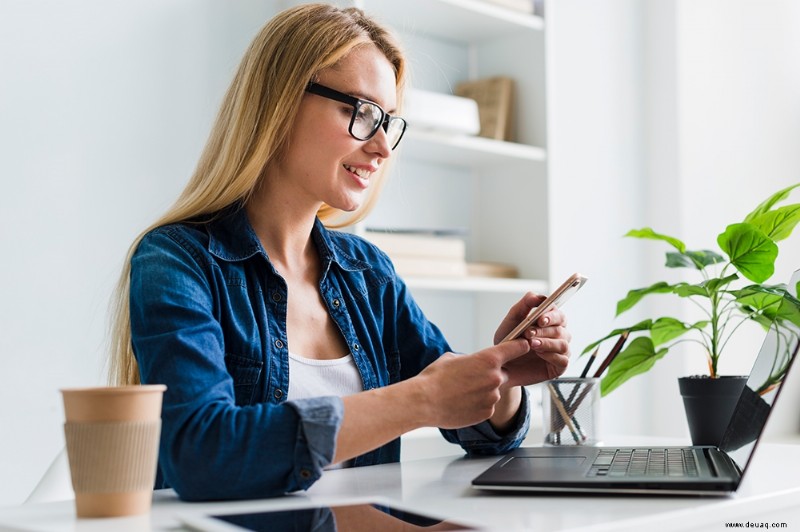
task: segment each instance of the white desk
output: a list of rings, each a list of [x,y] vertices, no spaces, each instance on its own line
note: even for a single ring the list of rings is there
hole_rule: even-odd
[[[171,490],[156,491],[152,512],[146,516],[112,519],[75,519],[73,501],[0,508],[0,531],[171,531],[184,530],[176,518],[176,512],[200,512],[204,510],[283,508],[314,503],[328,504],[375,496],[399,502],[404,508],[481,525],[494,530],[593,531],[723,531],[727,522],[748,522],[787,523],[781,530],[800,530],[800,445],[762,444],[738,493],[726,498],[518,495],[491,495],[472,490],[470,480],[494,462],[496,458],[467,459],[457,456],[432,458],[370,467],[328,471],[306,494],[266,500],[192,504],[180,502]]]

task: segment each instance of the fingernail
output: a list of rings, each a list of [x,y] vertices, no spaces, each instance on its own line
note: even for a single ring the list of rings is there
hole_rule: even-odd
[[[542,325],[545,326],[549,324],[550,323],[550,319],[546,317],[542,319]]]
[[[536,347],[538,347],[542,345],[542,341],[538,339],[533,339],[531,342],[531,346],[535,348]]]

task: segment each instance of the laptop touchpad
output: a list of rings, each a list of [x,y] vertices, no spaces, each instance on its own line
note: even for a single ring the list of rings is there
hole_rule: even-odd
[[[555,469],[573,469],[579,466],[586,460],[586,456],[550,456],[532,457],[513,457],[503,464],[502,467],[508,469],[518,469],[535,470],[540,471],[546,469],[552,470]]]

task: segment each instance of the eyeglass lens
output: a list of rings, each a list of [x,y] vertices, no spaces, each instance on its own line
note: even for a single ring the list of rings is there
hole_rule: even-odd
[[[353,136],[361,140],[367,140],[373,136],[379,127],[383,126],[386,133],[388,144],[394,149],[399,142],[405,129],[405,121],[398,117],[386,117],[380,107],[370,102],[361,101],[356,110],[355,110],[351,126],[351,132]]]

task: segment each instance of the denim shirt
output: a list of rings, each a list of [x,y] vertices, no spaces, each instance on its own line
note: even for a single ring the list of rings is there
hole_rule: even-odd
[[[133,348],[143,383],[164,383],[168,388],[164,396],[157,488],[171,487],[185,500],[235,499],[269,497],[309,488],[332,461],[344,406],[339,396],[286,401],[289,386],[287,330],[287,284],[271,264],[242,207],[233,206],[206,222],[173,224],[153,230],[143,237],[131,260],[130,310]],[[349,346],[366,391],[413,377],[443,353],[451,350],[439,329],[426,319],[386,255],[370,243],[354,235],[328,230],[316,219],[312,233],[323,266],[319,289],[328,311]],[[499,454],[517,447],[528,431],[529,401],[525,392],[515,428],[505,435],[498,435],[487,422],[457,430],[441,430],[446,440],[459,444],[469,454]],[[352,460],[353,467],[399,461],[399,438]]]

